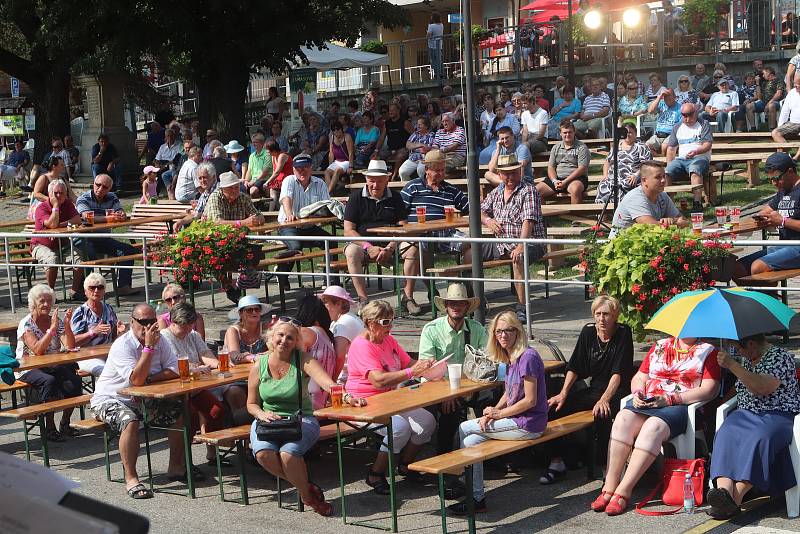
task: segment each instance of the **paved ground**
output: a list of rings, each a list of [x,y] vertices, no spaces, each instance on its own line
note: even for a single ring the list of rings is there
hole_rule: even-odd
[[[368,532],[358,527],[341,524],[336,452],[328,445],[322,447],[318,456],[310,461],[310,472],[334,505],[336,518],[322,518],[311,512],[302,513],[277,508],[274,480],[256,466],[247,466],[252,505],[245,507],[231,503],[220,503],[213,468],[202,466],[210,479],[200,484],[197,500],[161,492],[150,501],[133,501],[126,496],[122,484],[105,481],[101,436],[88,434],[80,436],[64,444],[54,444],[51,449],[53,469],[82,483],[81,492],[101,500],[141,513],[150,519],[154,533],[245,531],[278,532],[294,531],[323,533]],[[618,532],[650,531],[679,532],[691,529],[695,532],[773,532],[800,531],[800,522],[786,519],[783,500],[759,501],[755,510],[728,524],[709,523],[704,513],[653,518],[630,512],[616,519],[586,511],[602,485],[597,481],[586,482],[585,470],[572,471],[565,482],[547,487],[537,484],[540,468],[531,452],[520,456],[521,472],[510,474],[487,470],[487,482],[490,513],[479,516],[478,529],[483,532],[525,533],[540,530],[552,532],[594,532],[613,529]],[[550,299],[544,299],[541,285],[534,292],[532,324],[535,334],[555,340],[568,357],[578,332],[589,317],[589,303],[584,301],[582,288],[575,286],[553,286]],[[373,495],[362,479],[373,454],[361,451],[345,451],[348,516],[357,519],[377,519],[388,525],[388,499]],[[423,487],[404,482],[399,483],[400,531],[441,532],[435,482],[432,478]],[[197,294],[196,304],[206,318],[208,337],[215,340],[228,324],[226,313],[233,306],[219,293],[214,310],[207,290]],[[24,457],[22,434],[19,424],[0,420],[0,451]],[[165,439],[160,434],[155,442],[153,458],[156,488],[184,491],[183,485],[167,482],[163,475],[167,458]],[[401,318],[396,325],[397,336],[408,350],[415,350],[419,329],[426,320]],[[513,301],[507,284],[489,284],[490,315]],[[24,217],[24,207],[5,201],[0,206],[0,221]],[[6,295],[0,298],[0,322],[20,320],[27,307],[11,314]],[[234,469],[226,469],[225,474],[227,496],[234,497],[238,489]],[[641,500],[656,482],[652,474],[640,484],[634,500]],[[119,310],[121,317],[128,318],[132,305],[144,298],[124,298]],[[448,523],[452,532],[466,531],[465,521],[450,518]],[[113,442],[112,447],[113,477],[121,477],[121,469]],[[205,452],[202,446],[194,446],[193,453],[196,462],[201,464]],[[792,305],[799,307],[798,297],[792,296]],[[139,471],[144,472],[145,462],[142,456]],[[420,290],[417,301],[427,302]],[[156,286],[152,295],[160,295],[160,286]],[[33,439],[32,447],[36,449],[39,440]],[[261,295],[261,290],[252,290],[253,294]],[[286,500],[294,501],[291,493]]]

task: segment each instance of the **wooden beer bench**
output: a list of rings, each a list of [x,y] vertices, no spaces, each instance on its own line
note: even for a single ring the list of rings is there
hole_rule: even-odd
[[[15,380],[13,384],[9,385],[4,383],[0,383],[0,394],[8,392],[11,393],[12,408],[16,409],[18,405],[17,396],[17,391],[22,390],[30,386],[27,383],[19,380]]]

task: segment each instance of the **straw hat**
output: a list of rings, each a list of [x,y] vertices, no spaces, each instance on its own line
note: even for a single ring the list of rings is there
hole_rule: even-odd
[[[516,154],[512,153],[507,155],[499,155],[496,166],[497,170],[505,171],[509,171],[521,168],[522,164],[517,159]]]
[[[441,313],[446,313],[445,306],[446,301],[461,301],[468,302],[469,305],[464,315],[470,315],[480,304],[479,297],[468,297],[466,286],[461,283],[450,283],[444,296],[434,296],[434,304]]]

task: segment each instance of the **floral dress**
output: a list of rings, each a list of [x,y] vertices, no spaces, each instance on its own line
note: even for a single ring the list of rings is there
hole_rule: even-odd
[[[645,397],[668,395],[683,392],[699,387],[703,379],[719,380],[720,376],[720,369],[716,358],[717,350],[711,344],[698,342],[685,351],[676,347],[677,341],[674,337],[660,340],[655,343],[642,363],[638,371],[648,375],[645,391]]]
[[[617,165],[619,169],[618,178],[618,183],[620,187],[619,194],[619,201],[626,194],[639,185],[641,180],[639,172],[642,161],[652,160],[652,154],[645,144],[638,140],[636,143],[626,150],[620,146],[618,151],[617,160]],[[613,153],[608,155],[609,167],[608,174],[606,178],[598,184],[597,193],[595,200],[596,203],[604,203],[613,194],[614,161],[613,163]],[[636,178],[633,184],[629,184],[628,177],[634,175]]]

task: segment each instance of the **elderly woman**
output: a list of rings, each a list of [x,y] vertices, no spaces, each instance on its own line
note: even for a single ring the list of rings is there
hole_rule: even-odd
[[[560,140],[559,123],[565,119],[575,119],[579,117],[582,107],[581,101],[575,97],[575,89],[571,86],[565,86],[561,92],[561,98],[556,99],[550,113],[546,135],[549,140]]]
[[[417,125],[416,130],[408,139],[406,146],[409,152],[409,156],[407,160],[403,162],[399,169],[399,174],[402,180],[408,181],[418,177],[421,178],[425,175],[425,167],[423,162],[425,154],[434,148],[434,140],[435,134],[431,129],[431,121],[425,117],[419,117],[416,122]]]
[[[707,513],[716,519],[727,519],[739,513],[743,498],[752,487],[771,494],[781,494],[797,484],[788,448],[793,438],[794,417],[800,410],[800,395],[793,354],[766,341],[764,335],[754,335],[733,343],[738,356],[732,356],[724,350],[719,351],[717,358],[720,366],[729,370],[738,379],[735,386],[738,397],[738,409],[727,416],[715,436],[710,471],[714,487],[709,490],[707,500],[711,508]]]
[[[37,284],[28,292],[29,313],[20,321],[17,332],[16,358],[33,357],[61,351],[62,346],[71,349],[75,347],[75,340],[71,327],[72,310],[66,310],[63,322],[58,316],[58,308],[53,308],[54,291],[45,284]],[[81,379],[76,372],[78,367],[75,363],[35,369],[15,374],[16,378],[29,384],[36,392],[42,402],[77,396],[81,395]],[[73,408],[62,411],[62,416],[58,430],[55,425],[53,412],[45,415],[46,431],[46,439],[50,441],[64,442],[63,434],[73,437],[76,433],[69,425]]]
[[[647,110],[647,105],[642,95],[639,95],[639,90],[638,85],[634,80],[620,85],[618,91],[619,98],[618,109],[623,124],[636,124],[638,116],[646,114]]]
[[[482,417],[461,423],[459,430],[461,448],[472,447],[491,439],[506,440],[517,440],[534,439],[540,436],[546,428],[548,405],[543,361],[537,351],[527,345],[527,337],[522,325],[513,311],[505,311],[495,316],[489,324],[487,354],[496,363],[506,365],[505,390],[497,405],[484,408]],[[474,499],[475,512],[485,512],[487,508],[484,493],[483,464],[479,462],[473,465],[473,482],[472,495],[465,497]],[[454,515],[466,515],[468,507],[466,500],[447,507]]]
[[[648,147],[641,141],[637,139],[637,127],[633,124],[625,123],[623,127],[627,135],[618,142],[617,165],[617,182],[619,186],[619,201],[626,194],[641,183],[640,173],[641,162],[652,160],[652,154]],[[613,154],[609,154],[604,163],[603,170],[604,178],[598,185],[595,203],[604,203],[613,196],[614,175],[615,171]]]
[[[302,456],[318,441],[320,430],[319,423],[313,415],[310,399],[307,393],[309,376],[327,393],[335,383],[315,359],[299,350],[300,338],[300,323],[296,319],[281,317],[268,333],[268,353],[253,365],[248,380],[247,410],[256,419],[252,424],[250,438],[252,450],[259,464],[274,476],[287,480],[296,487],[304,503],[323,516],[331,515],[332,506],[326,502],[320,488],[308,479],[307,466]],[[294,414],[298,409],[302,409],[302,438],[298,441],[280,443],[259,440],[256,430],[258,421],[272,421]],[[346,393],[343,397],[344,402],[357,407],[366,403]],[[297,398],[302,393],[302,406],[297,405]],[[298,382],[302,383],[302,392],[298,392]],[[296,368],[299,360],[302,371]],[[303,372],[299,379],[297,372]]]
[[[333,285],[326,288],[319,297],[329,314],[331,321],[329,329],[333,335],[333,340],[336,357],[336,368],[331,377],[338,377],[338,381],[342,383],[347,382],[346,356],[353,341],[364,332],[365,328],[364,324],[358,316],[350,312],[351,305],[356,302],[344,288]]]
[[[331,321],[329,313],[323,303],[311,292],[299,298],[296,319],[301,322],[301,345],[304,351],[317,360],[328,375],[336,378],[337,358],[333,343],[334,337],[330,330]],[[328,397],[327,393],[312,380],[309,384],[309,392],[314,410],[325,407]]]
[[[113,308],[103,300],[106,288],[106,281],[100,273],[93,272],[86,277],[83,284],[87,301],[73,311],[71,322],[71,327],[74,337],[75,345],[79,347],[90,346],[112,343],[116,337],[125,332],[125,324],[119,321]],[[78,362],[79,368],[83,371],[91,373],[95,378],[99,376],[105,364],[105,358],[95,358]]]
[[[358,397],[368,397],[394,389],[403,382],[421,376],[432,364],[432,360],[414,361],[390,334],[395,313],[391,305],[381,299],[367,303],[362,309],[361,314],[367,330],[353,341],[348,352],[348,376],[345,388],[347,392]],[[406,477],[412,476],[407,466],[412,463],[421,447],[430,441],[436,426],[435,418],[429,411],[419,408],[392,416],[394,454],[400,453],[400,464],[397,472]],[[388,465],[388,440],[384,439],[375,461],[367,473],[366,482],[378,495],[389,495],[390,488],[385,476]],[[385,427],[376,432],[386,436]]]
[[[583,326],[568,364],[563,386],[558,394],[547,400],[550,408],[549,421],[580,411],[591,410],[595,418],[595,426],[598,436],[598,450],[604,451],[607,445],[611,421],[618,411],[620,399],[628,394],[633,362],[633,342],[630,327],[617,323],[620,311],[620,302],[612,297],[602,295],[595,298],[591,307],[594,322]],[[566,476],[566,466],[560,453],[566,446],[561,440],[553,440],[546,445],[550,452],[550,464],[539,480],[540,484],[547,485]],[[591,377],[590,386],[579,389],[572,389],[576,382]]]
[[[162,291],[162,300],[166,306],[167,310],[158,316],[158,324],[160,331],[168,328],[171,323],[171,318],[170,313],[174,306],[179,303],[184,302],[186,297],[183,287],[175,283],[168,283]],[[205,327],[204,320],[201,314],[197,313],[197,316],[194,322],[194,330],[200,335],[201,339],[205,340]]]
[[[601,493],[590,505],[595,512],[605,511],[608,516],[620,515],[625,511],[636,484],[658,455],[663,443],[685,432],[688,419],[688,404],[711,400],[719,391],[720,370],[714,347],[695,338],[668,338],[657,341],[650,350],[631,382],[632,399],[616,417],[612,427],[606,476]]]

